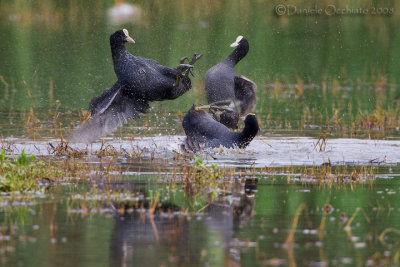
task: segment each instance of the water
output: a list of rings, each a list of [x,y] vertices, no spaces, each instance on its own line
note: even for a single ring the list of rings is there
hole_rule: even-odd
[[[62,179],[39,177],[40,191],[0,195],[0,263],[9,266],[31,266],[78,265],[83,266],[148,264],[152,266],[289,265],[397,265],[399,260],[398,238],[400,228],[398,200],[400,167],[399,112],[400,62],[398,30],[399,10],[398,3],[365,1],[321,3],[323,9],[330,5],[340,8],[392,8],[394,13],[385,15],[279,16],[275,9],[278,4],[293,5],[300,9],[316,7],[314,2],[216,1],[211,7],[208,1],[152,1],[128,3],[124,11],[133,13],[126,22],[124,15],[112,16],[121,6],[112,1],[63,2],[52,0],[40,2],[15,1],[1,3],[0,10],[0,147],[6,149],[9,156],[16,156],[23,151],[66,172]],[[69,134],[82,121],[90,99],[112,85],[115,81],[108,41],[109,34],[120,28],[127,28],[137,43],[126,47],[134,54],[155,59],[168,66],[176,66],[180,57],[202,52],[204,56],[195,66],[192,90],[176,100],[153,103],[148,113],[110,136],[87,147],[77,144],[67,148],[61,146],[60,138]],[[250,41],[250,53],[237,65],[236,72],[255,81],[258,86],[256,112],[262,131],[246,149],[213,149],[194,156],[181,154],[180,145],[184,141],[181,119],[192,105],[206,104],[203,78],[206,70],[229,54],[229,45],[242,34]]]
[[[321,146],[318,139],[303,137],[289,137],[285,138],[279,137],[257,137],[245,150],[237,149],[228,149],[223,147],[207,150],[198,155],[208,159],[208,162],[230,167],[250,165],[257,168],[287,166],[317,166],[328,162],[332,165],[367,165],[372,164],[395,165],[400,163],[400,156],[397,150],[400,146],[400,140],[341,139],[330,139]],[[89,157],[108,147],[117,153],[127,156],[135,151],[140,152],[140,157],[173,160],[176,154],[182,154],[181,146],[184,142],[186,136],[157,136],[155,137],[139,137],[126,140],[118,140],[106,139],[106,146],[101,142],[95,142],[90,145],[76,144],[71,144],[71,148],[87,153]],[[42,141],[34,141],[22,139],[9,139],[3,141],[12,144],[13,152],[19,154],[24,150],[26,153],[41,156],[50,156],[55,154],[53,149],[60,141],[56,139],[50,139]]]
[[[174,192],[171,184],[153,184],[149,181],[161,179],[159,175],[141,175],[141,177],[125,176],[119,186],[135,194],[137,199],[147,199],[151,193],[161,189],[164,193],[160,198],[157,211],[152,214],[147,209],[135,208],[135,197],[126,202],[124,209],[113,204],[113,198],[99,193],[104,185],[98,184],[96,193],[85,186],[66,185],[50,190],[50,196],[33,195],[30,203],[21,205],[17,201],[21,196],[10,197],[3,209],[2,244],[2,259],[8,265],[24,264],[47,266],[58,264],[69,265],[118,265],[145,262],[152,265],[174,264],[238,264],[249,265],[267,264],[287,265],[293,261],[303,265],[316,264],[364,264],[392,261],[396,252],[397,232],[386,230],[398,224],[400,208],[397,203],[398,183],[379,183],[373,187],[360,185],[352,189],[348,186],[339,188],[324,186],[308,186],[289,183],[285,180],[259,180],[257,186],[238,182],[231,193],[218,197],[210,203],[206,200],[197,199],[196,205],[179,185]],[[293,221],[297,214],[300,222],[294,228]],[[164,194],[167,188],[172,191],[168,194]],[[380,256],[369,259],[374,253]],[[291,232],[294,238],[288,241]]]

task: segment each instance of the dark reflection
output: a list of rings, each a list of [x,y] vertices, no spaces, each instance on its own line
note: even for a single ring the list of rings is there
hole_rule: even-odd
[[[252,217],[254,209],[254,193],[257,188],[257,179],[246,179],[244,185],[240,184],[234,188],[232,195],[228,197],[222,196],[212,203],[206,208],[204,213],[205,215],[204,223],[207,230],[218,235],[221,241],[220,246],[227,248],[225,257],[227,261],[241,262],[241,254],[239,250],[241,240],[236,238],[235,234],[239,228],[243,228]]]
[[[161,254],[169,255],[168,258],[173,258],[174,262],[180,265],[185,262],[187,255],[191,255],[188,243],[188,237],[189,225],[186,219],[177,217],[169,218],[164,218],[158,214],[151,218],[147,214],[135,212],[133,215],[115,216],[115,223],[111,239],[111,266],[131,266],[138,262],[146,262],[150,263],[156,261]],[[193,260],[198,262],[199,258]]]
[[[118,211],[122,209],[126,211],[124,215],[117,214],[114,216],[115,222],[111,237],[110,246],[111,251],[110,266],[132,266],[138,262],[143,263],[145,262],[151,265],[157,265],[162,264],[165,259],[178,265],[182,265],[190,261],[199,262],[200,260],[199,255],[194,252],[188,244],[189,240],[189,222],[187,217],[183,215],[182,208],[172,202],[166,201],[152,201],[148,200],[149,193],[142,189],[146,184],[121,182],[109,185],[110,189],[114,191],[128,191],[138,196],[139,200],[134,202],[121,203],[121,202],[112,203],[114,209]]]
[[[240,196],[240,201],[237,206],[236,204],[234,209],[235,217],[234,217],[237,221],[237,225],[242,226],[244,225],[244,222],[246,222],[253,216],[254,212],[254,198],[255,194],[257,191],[257,186],[258,180],[256,179],[246,179],[245,181],[244,190],[244,194]]]
[[[253,214],[254,204],[254,193],[257,187],[257,180],[247,178],[244,183],[238,182],[229,195],[218,197],[204,209],[204,218],[200,215],[187,215],[182,208],[171,202],[160,202],[152,212],[153,205],[146,198],[146,192],[138,189],[137,185],[129,183],[124,186],[124,190],[138,190],[144,200],[134,205],[113,203],[116,209],[135,210],[124,215],[116,215],[111,238],[111,266],[130,266],[138,262],[145,262],[156,265],[170,263],[178,265],[207,262],[208,255],[213,252],[208,251],[210,238],[217,240],[217,245],[225,251],[223,257],[225,261],[240,261],[240,254],[236,246],[241,241],[235,238],[235,229],[244,227]],[[120,188],[122,184],[116,184],[111,187]]]

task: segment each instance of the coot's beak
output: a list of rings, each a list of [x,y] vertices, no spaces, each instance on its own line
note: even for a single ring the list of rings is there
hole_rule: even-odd
[[[195,107],[195,110],[198,111],[198,110],[210,108],[210,105],[205,105],[203,106]]]
[[[129,36],[127,36],[126,39],[127,42],[131,43],[135,43],[135,41]]]
[[[230,47],[236,47],[240,44],[239,43],[243,38],[243,36],[238,36],[235,42],[230,45]]]
[[[130,43],[135,43],[135,42],[129,35],[129,34],[128,30],[124,29],[122,30],[126,37],[125,40]]]
[[[236,42],[235,42],[231,44],[230,47],[236,47],[240,44]]]

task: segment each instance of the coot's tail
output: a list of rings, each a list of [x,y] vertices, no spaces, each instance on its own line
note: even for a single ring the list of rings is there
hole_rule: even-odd
[[[111,87],[112,88],[106,89],[101,95],[93,97],[89,105],[89,112],[90,112],[92,116],[98,113],[102,113],[110,106],[114,99],[119,93],[121,90],[123,86],[118,81]]]
[[[111,89],[108,89],[100,96],[93,98],[90,104],[90,109],[92,116],[86,123],[80,126],[73,132],[69,140],[70,142],[79,143],[90,143],[101,137],[111,133],[119,127],[131,120],[139,118],[139,113],[145,113],[149,106],[147,101],[140,99],[135,99],[129,98],[123,94],[122,87],[114,85]]]

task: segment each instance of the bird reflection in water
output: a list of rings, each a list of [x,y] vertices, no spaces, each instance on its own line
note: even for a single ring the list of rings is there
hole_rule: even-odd
[[[115,215],[115,223],[111,237],[111,248],[112,265],[117,266],[130,266],[136,264],[145,263],[151,265],[169,264],[180,265],[187,265],[193,263],[203,263],[207,262],[211,242],[218,240],[213,243],[225,251],[223,256],[225,262],[241,262],[240,249],[237,245],[239,241],[235,236],[235,229],[244,227],[253,216],[254,204],[254,194],[257,188],[257,179],[246,179],[243,183],[238,180],[231,193],[217,198],[207,205],[204,211],[204,216],[198,215],[188,215],[178,206],[170,202],[160,202],[152,213],[150,203],[145,201],[136,206],[135,211],[129,214],[121,215]],[[130,190],[137,190],[134,186],[130,186]],[[127,205],[124,209],[130,209]],[[142,199],[146,199],[145,194]]]

